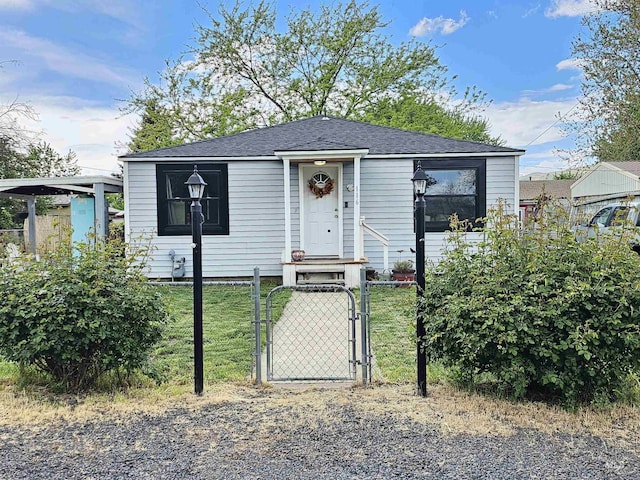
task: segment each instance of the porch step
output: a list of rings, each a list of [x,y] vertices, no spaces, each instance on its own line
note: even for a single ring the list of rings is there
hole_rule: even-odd
[[[296,273],[296,283],[299,284],[304,282],[312,284],[316,283],[317,284],[327,283],[344,282],[344,269],[340,270],[329,270],[325,268],[308,271],[302,271],[298,270]]]
[[[299,273],[344,273],[345,269],[344,265],[338,265],[316,264],[302,264],[297,266],[296,267],[296,272]]]
[[[332,284],[343,285],[349,288],[354,288],[359,285],[360,277],[360,267],[367,261],[364,259],[357,261],[351,259],[306,259],[300,262],[283,262],[283,284],[286,286],[294,286],[298,284]]]
[[[299,285],[303,285],[310,284],[308,285],[323,284],[327,284],[344,285],[345,283],[344,279],[318,279],[314,280],[298,280],[297,283]]]

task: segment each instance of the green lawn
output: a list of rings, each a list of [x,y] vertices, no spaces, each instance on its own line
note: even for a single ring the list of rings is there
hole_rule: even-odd
[[[372,286],[371,291],[371,309],[370,322],[372,351],[375,356],[376,366],[374,373],[374,378],[390,382],[413,382],[416,378],[415,314],[415,305],[416,293],[415,288],[397,288],[385,286]],[[427,374],[430,383],[444,380],[446,376],[445,370],[440,364],[428,363]]]
[[[203,318],[204,364],[205,381],[228,380],[239,380],[246,378],[251,366],[251,304],[249,287],[215,286],[204,286],[203,291]],[[160,287],[175,321],[168,326],[163,339],[156,349],[152,356],[153,363],[169,381],[183,383],[193,382],[193,290],[188,287]]]
[[[379,378],[385,381],[395,382],[410,381],[415,377],[415,347],[412,339],[415,331],[415,322],[410,320],[414,317],[415,299],[416,294],[414,288],[394,288],[383,286],[371,288],[370,302],[371,306],[370,323],[372,352],[375,356],[375,362],[374,379]]]
[[[251,368],[253,341],[250,321],[251,317],[250,292],[249,287],[204,286],[203,294],[205,381],[243,380],[247,378]],[[402,288],[377,287],[372,289],[371,304],[372,311],[371,322],[372,349],[376,359],[376,378],[393,382],[412,381],[415,376],[415,349],[413,341],[414,322],[410,322],[414,315],[415,288]],[[187,383],[192,381],[193,345],[192,288],[165,287],[161,290],[166,297],[176,320],[168,329],[164,339],[153,355],[155,364],[163,370],[169,380]],[[275,319],[288,299],[286,290],[273,296]],[[261,288],[262,304],[262,317],[265,318],[264,299],[275,284],[263,284]]]
[[[254,345],[252,330],[252,305],[250,286],[203,286],[203,295],[204,376],[206,382],[217,381],[236,381],[248,378],[251,368]],[[176,321],[169,325],[163,339],[153,354],[152,359],[155,366],[168,381],[188,383],[193,381],[193,290],[188,287],[159,287],[164,296]],[[264,299],[275,284],[266,282],[261,285],[261,315],[264,319]],[[274,305],[274,314],[278,315],[288,297],[278,296],[280,301]],[[264,343],[264,332],[262,338]]]
[[[203,291],[204,373],[206,383],[224,381],[244,381],[250,376],[252,362],[253,340],[251,317],[252,313],[251,289],[247,286],[204,286]],[[415,375],[415,352],[410,331],[415,295],[414,288],[381,288],[373,288],[371,300],[372,311],[371,322],[372,346],[376,359],[375,378],[393,382],[412,381]],[[165,380],[168,384],[187,385],[193,383],[193,288],[186,287],[159,287],[175,320],[167,326],[163,339],[152,352],[150,372],[159,379]],[[0,361],[0,382],[13,383],[18,376],[18,368],[14,364]],[[273,318],[277,319],[291,293],[286,290],[273,297]],[[276,284],[263,281],[261,288],[262,318],[265,317],[264,298]],[[264,346],[264,330],[262,337]]]

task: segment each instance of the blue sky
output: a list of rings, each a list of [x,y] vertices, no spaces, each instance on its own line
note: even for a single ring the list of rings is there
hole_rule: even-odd
[[[195,0],[0,0],[0,61],[17,61],[3,64],[0,74],[0,104],[16,99],[30,103],[39,114],[39,121],[29,126],[44,131],[44,137],[60,152],[75,150],[86,174],[107,173],[116,169],[117,146],[127,141],[128,130],[137,124],[135,116],[121,116],[119,100],[140,89],[145,75],[153,78],[163,69],[165,59],[178,57],[192,41],[194,25],[208,21]],[[581,72],[571,57],[571,42],[580,29],[580,16],[593,10],[589,0],[386,0],[378,2],[384,18],[392,21],[389,30],[393,41],[399,42],[414,37],[437,46],[440,59],[457,77],[459,91],[470,85],[478,86],[493,102],[485,113],[492,125],[492,133],[501,136],[509,146],[527,149],[527,154],[521,159],[521,173],[554,171],[567,166],[556,151],[572,148],[573,140],[562,135],[557,118],[574,108],[580,92]],[[279,15],[287,13],[290,5],[301,7],[318,5],[319,1],[277,0]],[[202,4],[215,11],[219,3],[202,0]]]

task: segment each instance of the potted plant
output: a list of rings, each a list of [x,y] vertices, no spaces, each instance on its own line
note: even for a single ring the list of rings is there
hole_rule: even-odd
[[[304,250],[296,249],[297,250],[292,250],[291,257],[292,257],[292,261],[297,262],[299,262],[303,260],[305,256],[305,252]]]
[[[392,271],[392,279],[395,281],[415,281],[415,270],[413,267],[413,261],[409,259],[407,260],[399,260],[395,262]]]

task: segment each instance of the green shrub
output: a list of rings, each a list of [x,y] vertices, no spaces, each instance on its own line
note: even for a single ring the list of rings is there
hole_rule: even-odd
[[[515,216],[505,214],[505,205],[501,204],[488,215],[481,242],[473,246],[468,243],[464,225],[455,225],[447,255],[438,265],[427,270],[425,296],[420,309],[427,333],[423,342],[428,355],[456,371],[464,381],[475,383],[488,376],[517,399],[534,392],[557,397],[568,407],[581,403],[617,399],[625,389],[625,382],[640,372],[640,256],[631,251],[629,240],[634,233],[632,226],[620,228],[614,235],[578,243],[566,222],[553,215],[544,216],[533,230],[520,230]]]
[[[63,388],[73,391],[90,388],[104,372],[131,372],[143,365],[152,346],[160,339],[163,324],[167,321],[168,315],[161,297],[153,287],[149,286],[142,272],[143,266],[135,261],[133,254],[123,255],[123,244],[117,241],[75,244],[75,252],[64,246],[38,260],[25,256],[0,270],[0,355],[23,366],[33,365],[52,376]]]

